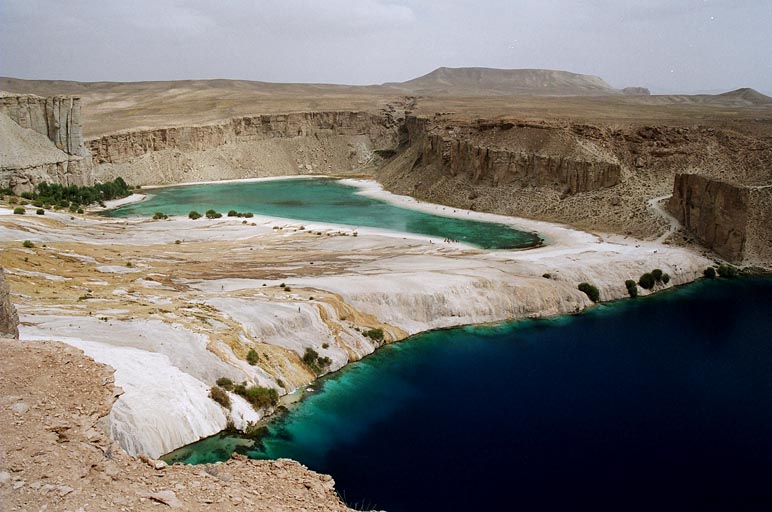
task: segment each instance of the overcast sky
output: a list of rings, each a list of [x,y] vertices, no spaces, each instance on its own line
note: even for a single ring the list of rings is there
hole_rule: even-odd
[[[772,0],[217,0],[0,0],[0,75],[23,78],[126,81],[198,78],[233,78],[282,82],[316,82],[366,84],[408,80],[439,67],[549,68],[598,75],[616,87],[642,85],[656,92],[689,92],[727,90],[747,85],[772,95]]]

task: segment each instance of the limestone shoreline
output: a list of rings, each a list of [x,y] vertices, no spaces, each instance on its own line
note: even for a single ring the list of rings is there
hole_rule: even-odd
[[[229,415],[239,427],[263,417],[235,399],[230,413],[208,398],[208,389],[219,376],[250,381],[288,393],[306,386],[316,378],[299,359],[307,347],[330,359],[329,373],[373,352],[383,343],[362,335],[366,329],[383,328],[387,344],[426,330],[579,312],[592,304],[575,286],[583,280],[597,285],[605,302],[628,296],[623,282],[658,267],[672,276],[670,287],[696,280],[711,262],[690,250],[613,235],[591,234],[555,224],[497,216],[421,203],[384,192],[377,184],[357,182],[366,194],[425,211],[504,223],[523,229],[536,230],[549,241],[545,246],[521,251],[487,251],[460,244],[430,243],[430,237],[359,227],[355,238],[350,227],[304,222],[266,217],[254,217],[249,224],[230,218],[194,221],[178,217],[168,220],[94,218],[52,213],[40,218],[8,215],[0,218],[0,242],[6,250],[1,257],[22,322],[21,339],[55,339],[80,348],[97,361],[114,367],[116,383],[125,390],[108,416],[108,429],[129,453],[158,456],[223,430]],[[254,348],[260,353],[260,364],[251,367],[244,359],[247,348]],[[36,248],[22,248],[19,240],[32,240]]]

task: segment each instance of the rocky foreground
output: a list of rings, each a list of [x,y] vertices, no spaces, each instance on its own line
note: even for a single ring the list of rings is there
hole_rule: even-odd
[[[118,510],[125,511],[175,509],[194,511],[203,510],[338,511],[349,510],[335,494],[333,478],[313,472],[291,460],[256,461],[237,456],[224,463],[199,466],[178,465],[166,466],[164,462],[131,457],[106,436],[101,425],[121,391],[114,384],[112,369],[97,363],[76,349],[57,342],[23,342],[0,339],[3,356],[0,360],[0,510]]]

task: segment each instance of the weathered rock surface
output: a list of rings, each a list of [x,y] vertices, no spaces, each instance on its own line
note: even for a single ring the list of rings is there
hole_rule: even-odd
[[[396,147],[398,140],[397,125],[390,117],[361,112],[336,111],[332,112],[309,112],[241,117],[214,124],[133,131],[108,135],[88,141],[97,174],[104,180],[121,176],[133,184],[163,184],[207,180],[216,180],[278,175],[339,173],[365,167],[375,159],[375,150]]]
[[[650,89],[643,87],[626,87],[622,89],[622,93],[626,95],[643,95],[647,96],[651,95]]]
[[[14,95],[2,94],[0,98],[0,139],[2,143],[0,150],[0,186],[10,188],[17,194],[33,190],[35,185],[44,181],[54,183],[84,185],[92,184],[91,159],[84,157],[89,154],[83,143],[81,128],[79,99],[60,96],[45,98],[29,95]]]
[[[0,360],[0,504],[4,510],[148,510],[175,509],[193,511],[213,510],[332,511],[349,510],[336,495],[332,478],[309,470],[297,462],[283,459],[275,461],[254,461],[238,455],[224,463],[198,466],[149,464],[128,455],[104,433],[102,423],[116,397],[112,370],[93,361],[78,350],[60,343],[0,340],[3,356]]]
[[[695,174],[676,174],[672,197],[669,202],[668,207],[672,214],[705,245],[730,262],[741,263],[750,258],[764,257],[772,251],[772,200],[772,187],[747,187],[713,179]]]
[[[18,328],[18,318],[16,309],[10,299],[10,295],[8,286],[6,282],[3,269],[0,266],[0,336],[5,337],[9,337],[18,339],[19,335]]]
[[[36,132],[46,136],[61,150],[72,156],[89,156],[84,144],[82,132],[80,97],[62,96],[43,97],[32,95],[24,95],[2,94],[0,98],[0,112],[4,113],[23,128],[30,128]]]

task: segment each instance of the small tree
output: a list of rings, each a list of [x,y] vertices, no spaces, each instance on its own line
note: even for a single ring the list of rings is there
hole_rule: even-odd
[[[638,284],[643,288],[647,290],[651,290],[654,286],[656,282],[655,277],[650,273],[645,273],[639,278]]]
[[[707,267],[703,272],[703,276],[706,278],[712,279],[716,277],[716,272],[714,268],[712,267]]]
[[[258,353],[254,350],[255,349],[250,348],[247,354],[246,359],[249,364],[253,366],[254,366],[258,363],[259,357]]]
[[[36,214],[39,215],[45,215],[45,210],[41,208],[39,208],[36,210]]]
[[[218,386],[211,387],[209,396],[216,402],[226,409],[230,409],[231,405],[231,401],[229,395],[225,390]]]
[[[235,210],[229,210],[227,214],[228,217],[233,217],[238,215],[238,212]]]
[[[669,274],[665,273],[662,277],[662,281],[664,284],[668,284],[669,283],[671,278],[670,278]]]
[[[229,391],[233,389],[234,384],[232,380],[226,377],[222,377],[217,379],[216,384],[221,387]]]
[[[222,217],[222,214],[221,214],[217,212],[213,209],[208,209],[205,214],[208,219],[214,219]]]
[[[628,293],[631,298],[636,298],[638,295],[637,287],[637,283],[633,280],[626,280],[625,283]]]
[[[201,216],[201,214],[196,211],[190,211],[188,215],[189,218],[193,220],[199,219]]]
[[[17,207],[13,209],[13,214],[20,215],[24,215],[26,210],[22,207]]]
[[[32,242],[29,240],[24,240],[23,243],[23,247],[28,248],[33,248],[34,246],[33,242]]]
[[[657,268],[657,269],[652,270],[651,274],[653,278],[654,278],[656,282],[662,282],[663,272],[662,270]]]
[[[595,302],[599,302],[599,292],[598,288],[589,283],[583,282],[578,285],[578,289],[583,292],[589,297],[591,301]]]

